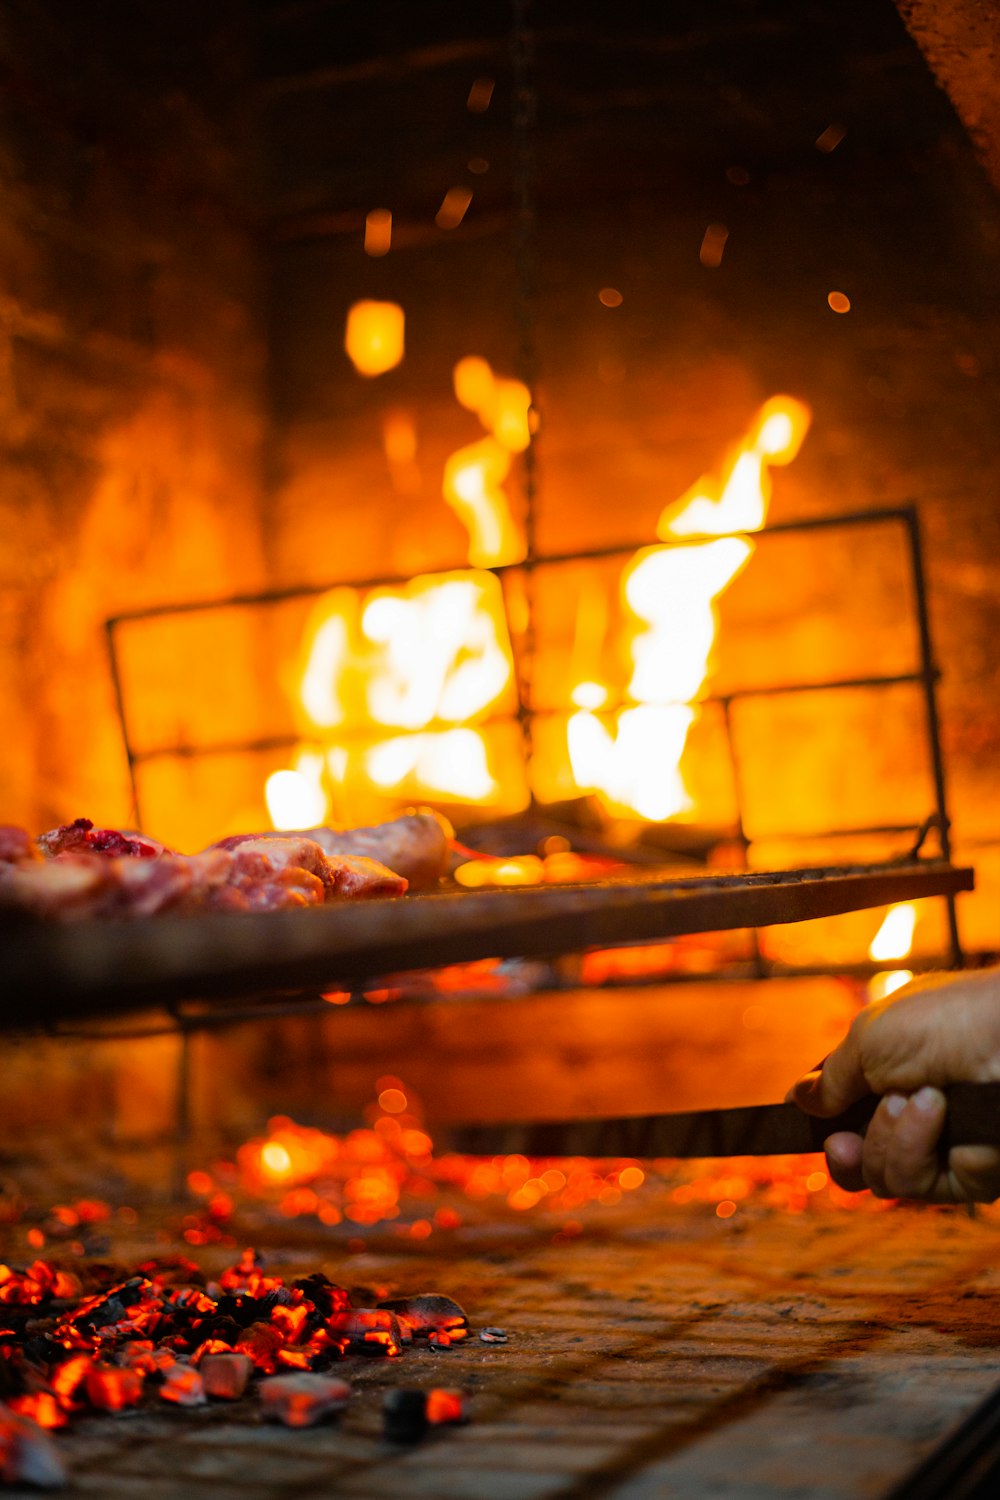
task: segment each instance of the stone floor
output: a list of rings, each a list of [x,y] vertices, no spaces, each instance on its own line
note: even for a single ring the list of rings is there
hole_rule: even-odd
[[[405,1496],[450,1500],[655,1500],[672,1496],[708,1500],[857,1500],[883,1496],[1000,1381],[1000,1215],[906,1208],[860,1211],[816,1205],[798,1216],[750,1202],[724,1221],[706,1204],[677,1205],[663,1188],[651,1185],[616,1208],[583,1216],[583,1232],[567,1241],[542,1217],[496,1220],[417,1244],[376,1236],[347,1256],[342,1243],[297,1221],[269,1253],[274,1270],[322,1269],[345,1284],[393,1285],[405,1292],[444,1290],[464,1304],[475,1330],[492,1323],[509,1331],[507,1345],[471,1342],[437,1354],[421,1348],[389,1361],[346,1360],[335,1369],[355,1387],[352,1403],[336,1424],[298,1432],[261,1424],[257,1403],[89,1419],[56,1436],[76,1493],[147,1500],[286,1500],[333,1494],[352,1500]],[[463,1387],[471,1396],[469,1425],[443,1429],[414,1447],[389,1445],[380,1436],[384,1392],[399,1385]]]

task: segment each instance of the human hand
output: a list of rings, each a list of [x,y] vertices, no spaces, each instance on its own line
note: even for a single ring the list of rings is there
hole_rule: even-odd
[[[822,1118],[836,1115],[870,1092],[883,1096],[865,1136],[836,1131],[824,1143],[832,1180],[851,1192],[868,1187],[877,1197],[902,1197],[938,1203],[991,1202],[1000,1196],[1000,1151],[990,1146],[955,1146],[945,1154],[938,1149],[947,1111],[944,1090],[950,1083],[1000,1081],[1000,969],[969,974],[936,976],[920,980],[858,1013],[844,1039],[817,1070],[798,1080],[787,1097],[805,1112]]]

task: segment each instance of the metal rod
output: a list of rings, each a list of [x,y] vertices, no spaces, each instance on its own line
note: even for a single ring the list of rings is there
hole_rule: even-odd
[[[743,814],[743,792],[741,770],[736,746],[732,715],[732,698],[722,696],[720,703],[733,783],[736,818],[736,835],[742,851],[744,869],[749,869],[750,841],[746,832]],[[767,976],[767,968],[757,929],[752,927],[749,932],[752,960],[756,977],[762,979]]]
[[[174,1197],[179,1200],[185,1196],[191,1141],[191,1036],[182,1018],[177,1014],[174,1029],[179,1034],[179,1047],[176,1076],[174,1163],[174,1178],[173,1185]]]
[[[137,829],[142,827],[137,772],[137,756],[131,739],[126,712],[124,694],[116,643],[116,622],[110,619],[105,622],[105,633],[113,691],[126,755],[131,797],[131,814]]]
[[[794,695],[803,693],[885,688],[901,685],[923,685],[925,678],[921,672],[822,682],[792,683],[732,690],[723,695],[710,695],[698,700],[699,706],[719,706],[748,699]],[[263,753],[309,742],[301,735],[289,733],[246,740],[212,742],[208,745],[190,741],[130,752],[130,762],[139,765],[147,761],[167,758],[188,759],[204,756],[246,753]],[[368,724],[348,729],[338,726],[337,741],[370,740],[390,731],[390,726]],[[556,718],[569,715],[576,710],[570,707],[535,707],[530,711],[533,718]],[[495,713],[479,721],[484,726],[516,721],[521,715],[520,707],[513,713]],[[595,714],[596,718],[611,718],[617,710],[625,705],[625,699]],[[438,727],[445,729],[453,727],[450,723],[441,720]],[[434,729],[436,725],[433,720],[426,728]],[[906,832],[917,826],[906,824]]]
[[[189,601],[176,601],[123,612],[109,618],[108,626],[185,614],[282,603],[298,599],[315,598],[342,586],[365,590],[405,584],[413,581],[414,576],[424,577],[453,572],[489,572],[498,576],[524,569],[572,565],[576,563],[617,559],[648,549],[657,550],[701,546],[720,537],[706,534],[653,542],[648,540],[569,552],[536,556],[531,562],[523,561],[474,569],[466,562],[423,570],[416,575],[395,573],[356,579],[344,579]],[[806,517],[775,523],[755,532],[734,532],[725,534],[757,541],[777,535],[807,531],[906,521],[912,513],[912,505],[813,517]]]
[[[948,814],[943,753],[941,741],[936,689],[938,674],[933,657],[919,517],[915,505],[906,509],[905,521],[913,580],[920,642],[921,671],[926,714],[927,732],[938,817],[938,832],[942,856],[947,862],[951,860],[950,820]],[[953,967],[961,969],[966,965],[960,935],[955,897],[951,893],[946,898]]]

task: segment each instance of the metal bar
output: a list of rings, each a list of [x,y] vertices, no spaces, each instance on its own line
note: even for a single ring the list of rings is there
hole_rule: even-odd
[[[746,832],[743,814],[743,791],[740,765],[736,747],[732,714],[732,699],[728,696],[720,699],[725,736],[732,776],[735,802],[737,839],[741,847],[744,869],[749,870],[750,841]],[[754,927],[750,932],[750,942],[753,965],[756,977],[762,979],[767,975],[767,964],[761,947],[758,930]]]
[[[520,888],[335,903],[314,909],[245,914],[221,913],[34,925],[14,931],[6,942],[0,1026],[20,1030],[91,1015],[111,1015],[162,1004],[294,990],[348,988],[388,975],[481,959],[537,956],[663,940],[686,934],[785,924],[974,887],[973,871],[938,863],[916,863],[675,880],[623,879],[588,886]]]
[[[525,611],[515,665],[519,720],[526,765],[530,764],[533,747],[534,674],[536,645],[534,581],[533,571],[537,556],[537,346],[535,336],[535,263],[537,246],[536,166],[534,152],[534,131],[537,113],[534,72],[536,47],[529,19],[531,0],[513,0],[509,47],[512,75],[511,100],[512,174],[514,195],[513,260],[515,275],[514,318],[518,333],[516,373],[529,392],[528,441],[522,456],[523,495]]]
[[[644,541],[535,557],[530,564],[525,561],[474,569],[466,562],[458,562],[450,567],[436,567],[413,574],[384,574],[368,578],[336,580],[191,601],[178,601],[122,612],[109,618],[107,624],[114,625],[192,613],[289,602],[295,599],[315,598],[340,586],[367,590],[411,583],[414,576],[425,577],[444,573],[473,571],[490,572],[498,576],[531,567],[536,569],[628,557],[641,550],[694,547],[720,539],[717,535],[698,535],[664,541]],[[808,517],[775,523],[755,532],[735,532],[726,534],[756,541],[781,534],[903,521],[912,513],[912,507],[904,506],[844,513],[830,516]]]
[[[791,1103],[642,1116],[472,1125],[451,1131],[451,1148],[472,1155],[522,1155],[533,1158],[575,1157],[656,1159],[660,1157],[686,1159],[794,1154],[822,1151],[824,1141],[838,1130],[864,1134],[880,1100],[871,1094],[837,1117],[822,1119],[805,1114]],[[943,1150],[955,1145],[1000,1145],[1000,1084],[994,1083],[952,1085],[947,1091],[948,1105]]]
[[[124,692],[116,644],[116,622],[110,619],[105,622],[105,632],[114,697],[126,755],[131,797],[131,811],[136,828],[142,828],[137,768],[137,759],[130,732],[126,713]]]
[[[718,706],[747,699],[849,689],[882,688],[903,684],[921,685],[925,682],[922,672],[841,680],[735,689],[723,695],[710,695],[698,700],[699,706]],[[303,736],[289,733],[246,740],[226,741],[204,744],[189,741],[182,744],[159,746],[130,753],[130,765],[165,758],[185,759],[211,755],[263,752],[309,742]],[[354,739],[363,740],[394,732],[390,726],[371,724],[349,729],[337,728],[337,742]],[[576,710],[571,707],[546,708],[533,707],[529,715],[535,719],[567,717]],[[520,705],[515,713],[497,713],[479,721],[483,726],[518,721],[526,710]],[[611,718],[619,707],[625,706],[625,700],[620,700],[613,708],[600,710],[594,717]],[[441,720],[439,726],[433,722],[420,731],[453,728],[452,724]]]
[[[916,506],[907,507],[906,521],[919,631],[921,663],[928,735],[938,816],[938,831],[942,857],[951,861],[950,820],[948,815],[944,765],[936,691],[937,673],[933,658],[920,526]],[[953,967],[962,969],[965,965],[954,895],[946,897]]]

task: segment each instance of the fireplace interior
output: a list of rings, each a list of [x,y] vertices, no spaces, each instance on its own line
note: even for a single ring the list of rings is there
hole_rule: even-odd
[[[52,1427],[69,1486],[102,1494],[378,1497],[403,1490],[458,1500],[559,1500],[962,1495],[963,1423],[986,1445],[1000,1363],[995,1210],[919,1209],[840,1193],[816,1154],[706,1159],[580,1153],[575,1120],[770,1104],[834,1045],[860,1007],[918,970],[993,960],[1000,879],[997,688],[999,105],[988,59],[998,24],[973,4],[756,0],[580,7],[553,0],[225,0],[209,9],[186,0],[0,0],[3,403],[3,820],[38,832],[83,816],[191,851],[241,830],[376,822],[420,802],[451,820],[458,848],[443,892],[403,898],[434,939],[364,923],[316,966],[281,923],[252,955],[193,916],[105,962],[116,937],[7,924],[0,1152],[0,1405]],[[263,1420],[260,1395],[186,1407],[152,1365],[136,1405],[54,1392],[43,1354],[54,1339],[119,1372],[127,1337],[65,1323],[74,1294],[105,1295],[144,1265],[143,1317],[165,1319],[183,1373],[199,1344],[169,1296],[185,1280],[207,1301],[271,1294],[282,1350],[254,1345],[255,1378],[322,1366],[354,1389],[344,1414],[304,1431]],[[458,1299],[470,1336],[315,1352],[264,1275],[291,1287],[320,1271],[359,1309],[433,1290]],[[736,913],[663,928],[641,915],[664,880],[736,893]],[[464,1127],[563,1121],[561,1151],[459,1153]],[[465,1422],[391,1427],[409,1391],[459,1390]],[[746,904],[766,872],[806,871],[817,904]],[[569,938],[526,936],[529,910],[584,896]],[[461,940],[448,911],[504,911],[504,927]],[[21,1493],[16,1443],[0,1414],[0,1482]],[[223,1278],[251,1245],[265,1263]]]

